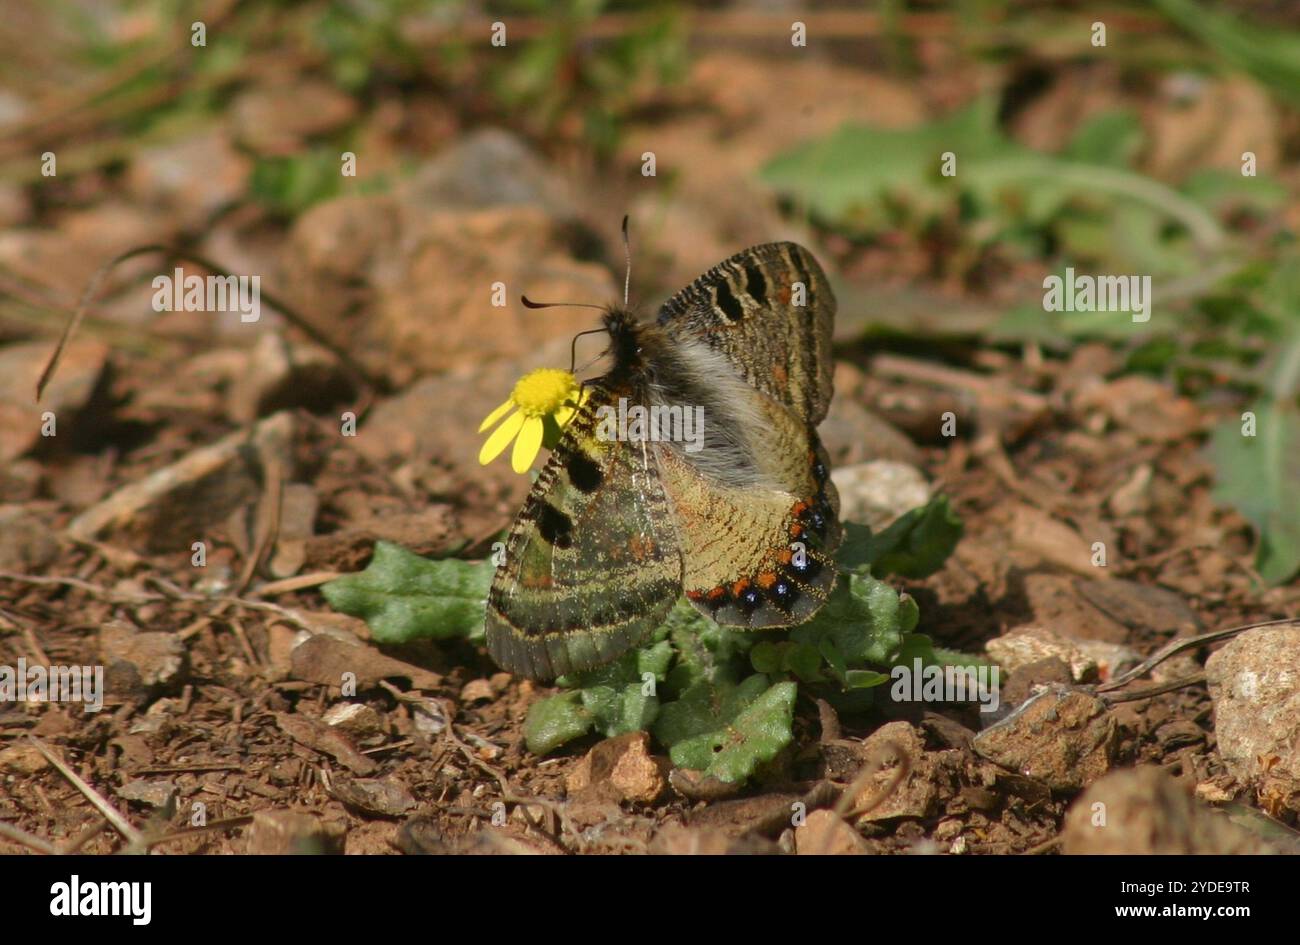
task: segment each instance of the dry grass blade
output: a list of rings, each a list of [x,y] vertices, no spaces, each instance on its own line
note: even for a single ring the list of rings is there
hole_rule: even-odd
[[[202,256],[183,249],[157,244],[151,244],[132,248],[120,254],[101,267],[90,280],[57,343],[37,382],[36,399],[40,400],[61,359],[67,344],[80,326],[91,303],[97,296],[105,279],[112,270],[125,261],[148,253],[157,252],[169,259],[193,263],[225,278],[234,277],[222,267]],[[373,391],[387,390],[387,384],[383,379],[373,375],[350,355],[348,351],[315,326],[292,307],[271,292],[261,291],[261,298],[313,341],[330,351],[356,380]]]
[[[136,828],[101,795],[78,775],[46,745],[34,736],[28,735],[29,740],[55,768],[76,787],[123,837],[132,848],[140,848],[144,841],[144,835]]]

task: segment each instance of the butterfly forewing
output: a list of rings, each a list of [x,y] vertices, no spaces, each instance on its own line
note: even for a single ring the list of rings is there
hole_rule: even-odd
[[[832,394],[832,332],[836,303],[834,294],[819,264],[807,250],[795,243],[783,242],[754,246],[723,261],[668,300],[659,312],[659,321],[673,338],[701,340],[725,356],[750,385],[777,400],[813,426],[825,417]]]
[[[644,640],[662,621],[681,592],[681,560],[675,530],[653,451],[645,444],[597,437],[597,411],[617,398],[613,391],[596,385],[584,409],[574,418],[540,475],[513,527],[489,594],[486,629],[488,648],[498,664],[509,671],[542,680],[608,663]]]

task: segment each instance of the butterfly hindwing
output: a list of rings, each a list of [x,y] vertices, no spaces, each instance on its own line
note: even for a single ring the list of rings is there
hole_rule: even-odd
[[[807,426],[786,455],[797,458],[802,468],[789,474],[795,482],[792,490],[736,486],[702,471],[686,454],[674,449],[661,449],[660,465],[682,550],[685,593],[693,606],[722,625],[755,628],[796,625],[810,618],[826,602],[837,573],[832,554],[841,541],[838,495],[828,475],[827,457],[813,429]]]
[[[571,421],[515,521],[489,593],[486,627],[488,649],[499,665],[512,672],[543,680],[605,664],[642,642],[661,623],[681,592],[681,558],[675,529],[653,451],[645,444],[597,437],[597,410],[614,399],[611,391],[595,385],[586,404]]]
[[[808,250],[790,241],[753,246],[718,264],[663,304],[657,321],[676,339],[702,341],[726,356],[736,371],[751,385],[794,411],[805,422],[816,426],[825,416],[832,396],[832,332],[836,303],[834,294],[819,264]]]

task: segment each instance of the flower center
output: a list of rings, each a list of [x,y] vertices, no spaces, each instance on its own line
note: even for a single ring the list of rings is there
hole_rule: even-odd
[[[569,372],[557,369],[543,368],[531,372],[522,377],[516,384],[510,398],[516,403],[525,415],[531,417],[541,417],[557,412],[576,388],[575,378]]]

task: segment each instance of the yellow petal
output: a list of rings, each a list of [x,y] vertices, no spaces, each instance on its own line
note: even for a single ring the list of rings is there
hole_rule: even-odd
[[[490,413],[482,422],[478,430],[479,434],[483,432],[500,420],[514,405],[514,401],[509,399]]]
[[[524,415],[520,412],[516,412],[508,418],[490,435],[481,448],[479,455],[480,464],[485,465],[490,462],[503,452],[510,441],[519,431],[524,423]]]
[[[533,417],[525,421],[516,441],[512,455],[512,467],[516,473],[522,474],[528,471],[535,459],[540,449],[543,437],[544,425],[541,418]]]

